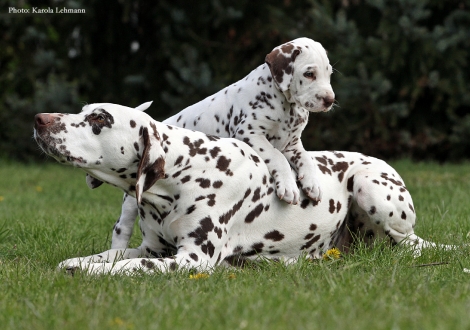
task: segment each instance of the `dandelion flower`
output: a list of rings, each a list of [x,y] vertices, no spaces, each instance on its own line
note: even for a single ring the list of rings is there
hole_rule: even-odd
[[[4,199],[4,197],[2,196],[0,196],[0,201],[1,203]]]
[[[119,317],[115,317],[117,318],[112,319],[109,323],[110,326],[114,327],[118,326],[116,327],[127,329],[134,329],[134,325],[131,323],[129,323]]]
[[[44,189],[40,186],[36,186],[35,188],[37,192],[42,192],[43,190]]]
[[[230,273],[228,276],[229,279],[235,279],[236,277],[237,276],[233,273]]]
[[[121,319],[121,318],[117,317],[113,319],[112,324],[120,326],[124,325],[125,322]]]
[[[341,254],[340,250],[336,248],[332,248],[332,249],[327,250],[323,256],[323,259],[326,260],[330,260],[339,259],[341,255]]]
[[[191,274],[189,278],[192,279],[205,279],[209,277],[209,275],[204,273],[199,273],[195,274]]]

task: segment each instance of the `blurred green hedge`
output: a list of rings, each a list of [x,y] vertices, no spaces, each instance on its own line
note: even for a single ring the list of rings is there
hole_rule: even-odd
[[[458,160],[470,157],[470,18],[470,1],[412,0],[345,0],[221,1],[146,1],[142,0],[116,1],[105,0],[21,1],[0,0],[0,157],[28,160],[41,158],[41,153],[32,138],[33,116],[39,112],[78,112],[84,103],[109,102],[134,106],[149,100],[155,101],[148,113],[160,120],[242,78],[263,61],[266,54],[279,44],[301,36],[309,37],[324,44],[335,70],[331,80],[340,106],[326,114],[312,114],[303,138],[305,147],[310,150],[329,149],[351,150],[386,158],[411,157],[418,159]],[[86,14],[8,14],[8,6],[21,8],[38,7],[84,8]]]

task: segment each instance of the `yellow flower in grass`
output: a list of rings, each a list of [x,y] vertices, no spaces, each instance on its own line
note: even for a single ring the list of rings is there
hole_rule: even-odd
[[[36,186],[35,188],[37,192],[42,192],[43,190],[44,189],[40,186]]]
[[[328,250],[327,250],[323,256],[323,259],[326,260],[331,260],[338,259],[341,257],[341,253],[339,249],[335,248],[333,248]]]
[[[130,323],[129,323],[122,319],[118,317],[115,318],[109,322],[109,325],[113,327],[117,327],[122,329],[122,328],[126,329],[130,329],[130,330],[134,329],[134,325]]]
[[[4,199],[4,197],[2,196],[0,196],[0,201],[1,203]]]
[[[205,279],[209,277],[209,275],[204,273],[199,273],[195,274],[191,274],[189,278],[192,279]]]
[[[233,273],[230,273],[228,276],[229,279],[235,279],[236,277],[237,276]]]

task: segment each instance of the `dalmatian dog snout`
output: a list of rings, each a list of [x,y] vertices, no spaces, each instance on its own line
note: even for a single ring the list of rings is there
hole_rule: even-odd
[[[318,101],[322,102],[323,107],[324,109],[323,111],[325,112],[330,110],[335,100],[335,96],[333,92],[326,92],[323,94],[316,94],[315,96]]]
[[[60,148],[64,149],[62,145],[65,139],[56,134],[66,129],[60,118],[62,114],[39,113],[35,116],[34,121],[34,137],[39,145],[45,152],[49,154],[55,158],[59,161],[64,160],[65,156],[59,151]]]
[[[35,121],[34,119],[35,124],[34,126],[35,130],[39,133],[43,133],[49,130],[56,125],[57,125],[60,120],[59,117],[52,115],[54,114],[44,113],[40,113],[36,115],[35,116]]]
[[[35,137],[37,133],[44,137],[48,136],[49,138],[51,135],[58,134],[60,131],[65,130],[65,125],[61,122],[61,118],[65,116],[64,114],[39,113],[35,115],[34,124]]]

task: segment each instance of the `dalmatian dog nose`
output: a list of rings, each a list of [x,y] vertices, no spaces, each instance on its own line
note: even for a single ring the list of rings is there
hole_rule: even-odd
[[[53,119],[51,115],[46,113],[40,113],[42,114],[37,114],[35,117],[35,124],[36,128],[42,127],[50,125],[53,121]]]
[[[326,108],[330,107],[333,103],[334,102],[334,98],[330,96],[325,96],[327,97],[323,97],[323,106]]]

